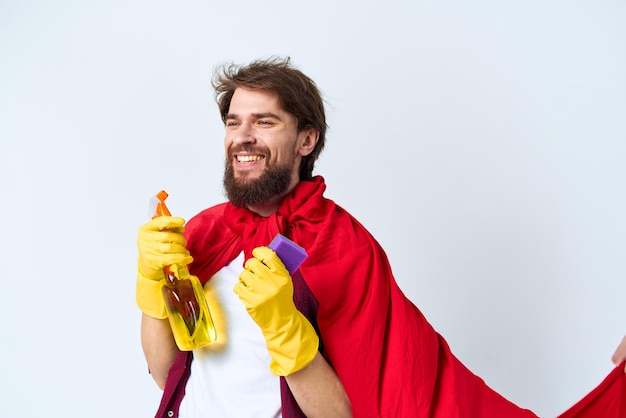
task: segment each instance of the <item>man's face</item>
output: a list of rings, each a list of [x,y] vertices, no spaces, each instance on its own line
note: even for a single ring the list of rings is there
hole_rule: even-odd
[[[226,154],[226,161],[224,177],[224,185],[229,199],[234,205],[245,206],[260,204],[277,197],[281,197],[293,189],[298,182],[299,167],[302,156],[306,155],[302,146],[307,139],[308,131],[298,132],[296,118],[281,108],[277,96],[274,92],[263,90],[250,90],[237,88],[232,98],[226,120],[225,148]]]

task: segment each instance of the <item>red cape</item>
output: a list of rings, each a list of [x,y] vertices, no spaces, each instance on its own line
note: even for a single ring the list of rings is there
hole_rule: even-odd
[[[323,197],[325,185],[321,177],[311,182],[301,182],[275,214],[266,218],[256,216],[248,210],[225,204],[201,213],[187,224],[189,249],[194,258],[191,268],[202,280],[206,280],[243,250],[247,259],[255,247],[268,244],[277,233],[283,233],[305,248],[309,256],[299,270],[319,303],[317,319],[326,354],[339,376],[351,401],[355,416],[394,417],[524,417],[535,416],[531,412],[519,408],[496,393],[466,368],[453,356],[444,340],[437,334],[417,308],[409,301],[397,286],[385,253],[380,246],[361,224],[333,202]],[[207,252],[207,244],[216,250]]]
[[[536,417],[531,411],[520,408],[493,391],[478,377],[471,372],[453,355],[444,339],[436,332],[413,303],[404,295],[395,282],[387,257],[380,245],[359,222],[332,201],[322,197],[326,186],[320,176],[311,181],[301,182],[275,213],[266,218],[227,203],[205,210],[189,221],[186,227],[189,250],[195,258],[190,270],[204,282],[243,251],[247,260],[255,247],[268,244],[278,232],[284,234],[306,249],[309,256],[300,268],[300,272],[319,304],[317,315],[318,325],[326,354],[339,376],[351,401],[354,417],[472,417],[497,418]]]

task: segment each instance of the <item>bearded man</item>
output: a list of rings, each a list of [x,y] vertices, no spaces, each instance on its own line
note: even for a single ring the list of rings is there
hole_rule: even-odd
[[[536,416],[501,397],[460,363],[446,343],[397,286],[384,251],[364,227],[336,203],[324,197],[324,178],[313,175],[313,166],[325,144],[326,126],[323,100],[315,83],[286,60],[268,59],[241,66],[225,66],[216,72],[213,82],[225,133],[225,156],[224,187],[229,201],[210,207],[188,220],[167,216],[157,217],[140,228],[137,288],[137,302],[142,311],[142,344],[152,377],[164,391],[157,417],[270,417],[274,416],[295,417],[531,417]],[[163,267],[172,264],[188,265],[189,273],[201,279],[215,318],[218,342],[190,351],[178,350],[163,308],[150,309],[159,302]],[[297,242],[309,256],[291,275],[267,244],[279,233]]]

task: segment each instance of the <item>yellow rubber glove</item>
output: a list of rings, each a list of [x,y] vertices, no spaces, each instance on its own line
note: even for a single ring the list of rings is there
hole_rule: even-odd
[[[245,264],[245,270],[240,274],[238,283],[234,287],[235,292],[243,302],[249,314],[261,329],[266,341],[266,345],[271,357],[270,369],[273,374],[280,376],[286,376],[303,368],[311,362],[317,354],[319,345],[319,339],[312,325],[295,306],[293,299],[293,284],[290,275],[282,262],[275,252],[266,247],[258,247],[253,250],[253,257],[247,260]]]
[[[179,265],[178,272],[180,280],[190,276],[186,266],[194,260],[185,247],[186,241],[183,236],[185,220],[179,217],[165,216],[158,216],[140,227],[137,242],[139,252],[138,263],[138,270],[136,286],[136,303],[143,312],[152,317],[161,319],[167,317],[167,312],[161,289],[165,278],[163,268],[169,265],[174,269]]]

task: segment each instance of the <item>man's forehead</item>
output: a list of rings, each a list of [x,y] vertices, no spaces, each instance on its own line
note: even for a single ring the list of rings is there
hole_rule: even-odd
[[[235,115],[240,116],[251,114],[256,114],[260,115],[267,114],[272,114],[284,117],[288,115],[295,117],[285,110],[281,105],[278,94],[272,90],[262,89],[253,89],[238,87],[234,92],[231,100],[227,117],[231,117]]]

